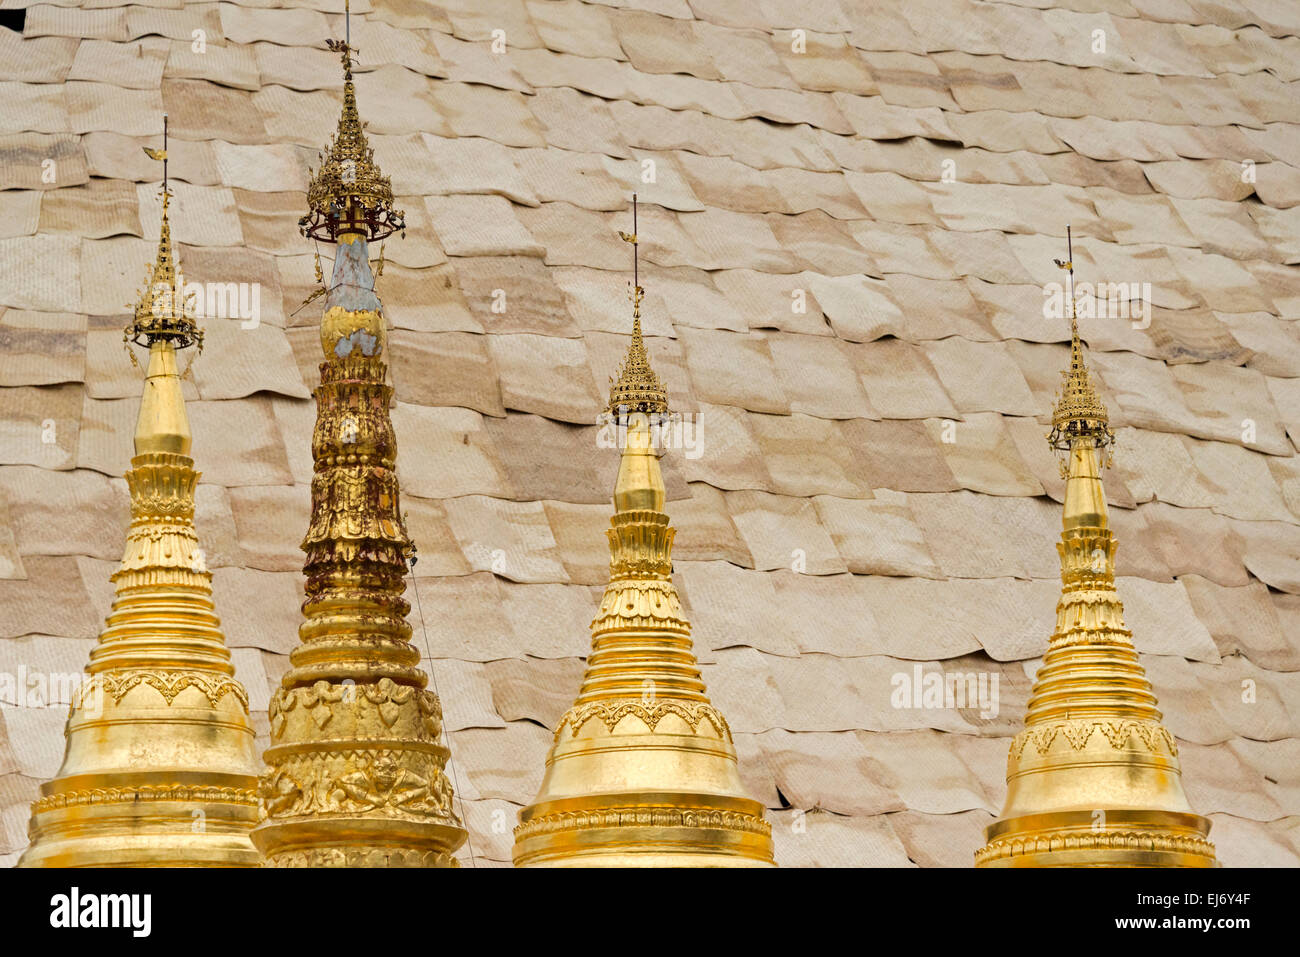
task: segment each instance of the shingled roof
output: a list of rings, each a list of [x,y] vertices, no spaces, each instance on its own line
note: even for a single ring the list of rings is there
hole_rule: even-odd
[[[1151,284],[1152,322],[1087,318],[1080,324],[1120,445],[1108,482],[1126,616],[1181,752],[1188,793],[1228,865],[1300,865],[1300,6],[1288,0],[815,0],[793,4],[762,0],[353,0],[358,96],[373,147],[406,212],[407,238],[388,240],[380,288],[391,327],[399,465],[418,561],[416,632],[443,700],[475,864],[508,863],[514,813],[537,792],[551,729],[575,693],[608,560],[604,536],[616,463],[593,425],[627,342],[628,198],[639,192],[647,346],[676,410],[700,416],[701,452],[665,457],[678,575],[712,697],[731,721],[748,789],[769,806],[780,864],[968,866],[1005,794],[1005,756],[1054,621],[1061,482],[1044,436],[1070,329],[1042,313],[1070,222],[1081,279]],[[0,672],[79,673],[106,614],[129,513],[125,482],[141,379],[121,350],[121,331],[158,229],[157,169],[142,152],[171,115],[172,225],[188,280],[260,283],[260,323],[212,319],[188,389],[200,486],[198,521],[224,626],[265,743],[267,698],[297,640],[318,344],[312,246],[297,235],[308,171],[339,113],[342,79],[323,39],[342,34],[341,0],[73,5],[0,0],[0,62]],[[11,864],[25,845],[29,802],[61,762],[66,699],[0,710],[0,859]],[[923,669],[997,674],[1000,710],[892,708],[891,678]]]

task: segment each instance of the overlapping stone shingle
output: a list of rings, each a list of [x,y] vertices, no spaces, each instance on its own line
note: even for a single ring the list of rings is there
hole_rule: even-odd
[[[377,157],[407,212],[407,238],[386,243],[379,289],[388,317],[403,506],[419,549],[411,591],[415,637],[444,701],[457,790],[480,864],[508,863],[509,835],[495,827],[536,791],[551,727],[574,696],[609,558],[605,539],[616,461],[595,421],[628,343],[630,193],[637,192],[646,345],[690,440],[663,457],[680,587],[712,697],[732,722],[746,786],[769,807],[783,865],[966,866],[1003,794],[1003,760],[1052,625],[1061,480],[1044,440],[1069,326],[1043,309],[1071,225],[1079,280],[1151,284],[1124,304],[1150,312],[1079,320],[1119,441],[1107,483],[1125,613],[1183,757],[1191,802],[1212,818],[1223,863],[1296,866],[1300,719],[1300,292],[1300,126],[1294,110],[1300,23],[1284,3],[1010,3],[690,0],[417,4],[354,0],[358,100]],[[0,27],[0,517],[0,666],[77,672],[113,598],[108,578],[121,551],[140,373],[121,352],[121,330],[157,241],[159,170],[140,148],[160,146],[161,112],[169,113],[173,231],[187,280],[256,285],[258,320],[206,316],[207,346],[185,382],[201,478],[197,521],[224,626],[265,744],[267,696],[296,642],[319,346],[313,248],[297,232],[308,168],[333,130],[342,90],[338,60],[322,42],[343,29],[336,2],[297,0],[275,7],[241,2],[176,7],[28,4],[22,34]],[[66,707],[10,707],[0,708],[0,862],[16,860],[37,782],[57,769]],[[892,680],[916,667],[998,677],[999,712],[896,707]]]

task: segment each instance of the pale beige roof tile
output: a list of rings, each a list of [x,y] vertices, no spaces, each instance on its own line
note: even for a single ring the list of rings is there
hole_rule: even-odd
[[[1212,636],[1221,655],[1243,654],[1253,662],[1270,670],[1296,670],[1300,660],[1300,646],[1292,633],[1289,639],[1266,587],[1260,581],[1237,587],[1226,587],[1196,575],[1188,575],[1181,579],[1195,615]]]
[[[967,414],[951,428],[936,420],[927,421],[928,430],[955,476],[964,488],[996,495],[1038,495],[1041,491],[1040,484],[1023,462],[1000,417],[995,413]],[[943,441],[944,434],[950,434],[953,441]]]
[[[205,44],[200,53],[191,40],[171,41],[163,76],[169,79],[199,79],[219,82],[224,86],[255,91],[263,80],[261,68],[267,61],[254,51],[265,45],[252,46]],[[156,88],[160,84],[156,81],[144,88]],[[279,80],[286,79],[281,73]]]
[[[79,440],[80,416],[78,410],[80,389],[74,384],[39,387],[27,386],[3,389],[7,412],[0,428],[0,459],[6,464],[29,464],[48,469],[69,469],[75,467]]]
[[[445,12],[452,31],[458,38],[468,41],[487,41],[493,39],[493,31],[498,29],[505,30],[507,44],[528,47],[541,46],[541,41],[533,23],[533,4],[517,0],[493,0],[483,4],[466,4],[463,8],[449,7]]]
[[[695,33],[710,51],[713,66],[724,80],[756,88],[811,89],[807,84],[797,83],[770,43],[768,33],[758,30],[736,30],[718,26],[703,19],[697,19],[694,25]]]
[[[513,497],[514,490],[508,479],[498,442],[487,428],[483,416],[473,410],[456,408],[431,408],[396,402],[392,414],[399,445],[398,461],[403,489],[415,495],[439,499],[471,494],[483,494],[506,498]]]
[[[904,491],[949,491],[960,487],[936,441],[930,435],[931,422],[856,419],[843,423],[840,431],[845,441],[858,455],[858,468],[868,490],[889,489]]]
[[[53,385],[58,383],[83,381],[85,377],[87,320],[85,316],[71,313],[39,313],[9,308],[0,314],[0,354],[5,358],[0,364],[0,387]]]
[[[106,82],[120,87],[142,90],[154,90],[159,88],[168,57],[169,45],[165,39],[149,37],[129,45],[93,39],[83,39],[76,49],[76,56],[65,79]],[[57,62],[57,53],[47,49],[47,53],[53,54],[50,61]]]
[[[599,407],[603,404],[590,374],[585,343],[582,339],[566,339],[549,336],[520,334],[489,336],[489,349],[500,375],[502,399],[507,409],[544,415],[550,418],[584,425],[594,422]]]
[[[859,96],[838,92],[831,95],[833,100],[858,135],[891,139],[896,139],[911,136],[921,136],[937,140],[961,142],[961,138],[947,123],[947,114],[935,107],[912,108],[892,105],[881,96]]]
[[[738,334],[721,330],[700,330],[683,328],[679,330],[696,397],[701,401],[717,405],[730,405],[761,412],[786,413],[790,411],[790,405],[779,384],[776,369],[764,337],[752,333]]]
[[[601,158],[602,166],[626,197],[637,193],[641,202],[652,204],[671,210],[696,212],[704,210],[705,206],[695,195],[679,168],[672,154],[653,154],[632,150],[630,159],[616,159],[606,156]]]
[[[955,418],[956,411],[925,351],[908,342],[886,338],[853,350],[860,379],[872,406],[881,417],[896,419],[940,417]]]
[[[858,450],[845,440],[844,424],[797,413],[787,416],[750,413],[750,423],[774,487],[768,490],[799,496],[826,494],[847,497],[865,497],[870,490],[862,469]],[[852,425],[871,420],[848,420]]]
[[[544,247],[535,242],[517,216],[511,203],[500,196],[467,195],[451,197],[427,196],[425,203],[443,247],[450,256],[503,255],[524,255],[541,256],[545,254]]]
[[[27,37],[52,36],[105,39],[120,42],[128,39],[126,11],[122,9],[93,9],[83,10],[49,4],[35,4],[29,8],[23,32]]]
[[[532,27],[541,44],[554,51],[585,57],[619,59],[623,57],[622,47],[602,6],[589,4],[575,0],[525,0],[524,5]]]
[[[890,296],[888,285],[885,281],[864,276],[827,277],[809,273],[804,275],[807,287],[837,337],[853,342],[869,342],[887,335],[900,336],[905,326],[905,316]]]
[[[515,150],[515,162],[531,193],[543,204],[562,201],[590,210],[601,211],[623,209],[627,201],[625,192],[606,170],[601,156],[595,153],[579,153],[560,148]],[[594,121],[581,124],[578,128],[588,133],[599,125]],[[618,147],[607,151],[623,153],[625,149]]]
[[[993,411],[1013,416],[1034,415],[1040,409],[1011,354],[1003,343],[972,343],[960,337],[951,337],[924,344],[924,353],[937,373],[944,389],[960,413]]]
[[[412,130],[421,129],[443,135],[444,127],[457,136],[479,136],[516,147],[541,147],[547,145],[541,126],[531,113],[524,97],[519,92],[472,84],[448,83],[431,85],[425,82],[423,86],[441,119],[432,128],[422,125],[412,126]]]
[[[608,14],[609,21],[627,58],[635,69],[646,73],[661,74],[683,73],[706,79],[721,79],[721,75],[713,63],[710,48],[696,33],[694,21],[664,17],[640,11],[611,9]]]
[[[827,418],[844,419],[863,417],[875,418],[879,414],[868,399],[859,372],[867,355],[864,350],[829,337],[769,333],[767,337],[769,352],[775,365],[779,390],[788,397],[790,410]]]
[[[811,501],[755,491],[737,491],[726,494],[727,508],[732,521],[759,570],[788,569],[811,575],[837,574],[847,570],[830,537],[819,522],[817,513]]]
[[[818,514],[849,570],[855,574],[942,577],[909,505],[909,497],[903,493],[877,488],[873,499],[846,499],[827,496],[814,497]]]

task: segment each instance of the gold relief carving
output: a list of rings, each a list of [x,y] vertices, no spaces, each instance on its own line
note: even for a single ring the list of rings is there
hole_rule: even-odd
[[[153,670],[147,671],[115,670],[93,676],[82,694],[86,696],[94,685],[101,685],[115,704],[119,704],[128,692],[142,684],[157,690],[169,706],[184,689],[195,688],[202,692],[214,708],[227,694],[234,694],[246,714],[249,709],[247,692],[239,682],[225,675],[195,671],[171,671]]]
[[[260,778],[258,792],[263,804],[262,819],[273,817],[279,819],[320,815],[382,815],[456,822],[452,806],[453,794],[439,756],[421,750],[342,748],[335,750],[291,754]]]
[[[633,626],[639,622],[650,622],[654,623],[671,622],[685,627],[687,623],[682,614],[679,597],[671,583],[657,580],[645,581],[621,580],[608,585],[593,626],[601,628]],[[610,619],[618,620],[611,624]]]
[[[459,868],[459,862],[448,853],[390,846],[373,848],[350,846],[287,850],[278,852],[264,862],[263,866],[273,868],[314,868],[337,867],[364,868],[393,867],[429,868]]]
[[[418,710],[419,729],[429,742],[437,741],[442,731],[442,715],[440,703],[432,692],[396,682],[386,677],[374,683],[358,684],[319,680],[308,686],[278,689],[271,699],[269,714],[273,742],[282,735],[288,713],[299,707],[308,711],[319,728],[325,728],[333,719],[336,706],[344,705],[355,712],[360,710],[363,702],[371,705],[382,726],[391,728],[397,721],[402,707],[414,702]]]
[[[53,793],[37,799],[32,805],[33,813],[77,806],[138,802],[136,801],[235,804],[255,807],[258,793],[252,789],[179,785],[155,786],[138,786],[95,788]]]
[[[340,539],[352,542],[369,539],[405,547],[409,545],[409,539],[399,512],[399,487],[396,474],[390,470],[364,465],[351,465],[331,468],[317,473],[312,482],[313,511],[311,524],[304,540],[304,545]],[[403,561],[399,554],[396,561]]]
[[[751,833],[770,837],[772,825],[760,816],[725,810],[702,808],[626,806],[587,811],[566,811],[534,818],[517,826],[514,831],[516,840],[542,834],[598,828],[639,827],[674,828],[704,828]]]
[[[650,706],[639,702],[598,702],[570,709],[560,720],[555,733],[557,738],[566,725],[571,726],[573,734],[577,735],[588,721],[598,718],[611,733],[624,717],[632,715],[640,719],[652,733],[665,716],[671,714],[681,718],[690,728],[694,734],[705,720],[710,723],[718,736],[728,741],[732,740],[730,729],[725,719],[717,709],[705,702],[686,704],[673,701],[664,701]]]
[[[1018,760],[1029,745],[1040,755],[1046,754],[1059,735],[1075,751],[1080,751],[1087,747],[1095,733],[1100,732],[1113,749],[1134,748],[1154,753],[1163,752],[1171,756],[1178,756],[1177,745],[1171,733],[1161,725],[1145,721],[1125,720],[1076,720],[1070,722],[1025,728],[1012,740],[1011,755]]]
[[[1214,859],[1215,845],[1204,837],[1153,830],[1090,828],[1086,830],[1041,835],[1025,838],[996,839],[976,851],[975,860],[977,867],[996,860],[1039,854],[1089,850],[1101,851],[1168,852]]]
[[[124,474],[132,497],[132,513],[137,519],[154,518],[161,520],[169,518],[183,522],[192,520],[194,512],[194,493],[200,474],[190,467],[188,457],[175,454],[154,452],[135,457],[132,461],[133,467]]]

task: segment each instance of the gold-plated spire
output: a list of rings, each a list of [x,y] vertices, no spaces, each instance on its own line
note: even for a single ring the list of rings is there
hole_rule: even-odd
[[[254,866],[259,860],[248,833],[256,822],[256,759],[246,691],[237,681],[212,600],[211,579],[194,527],[194,492],[199,476],[190,457],[191,438],[175,351],[201,341],[201,331],[179,297],[170,246],[164,175],[162,236],[151,280],[125,338],[149,349],[149,361],[135,437],[135,455],[125,476],[131,494],[131,522],[122,563],[113,576],[117,596],[69,712],[63,766],[32,806],[31,843],[19,864],[29,866]],[[153,158],[165,160],[165,150],[147,150]]]
[[[405,577],[413,546],[404,523],[395,468],[396,442],[390,415],[392,389],[387,383],[386,326],[370,266],[368,241],[394,223],[381,196],[328,177],[329,204],[310,200],[324,232],[308,234],[338,243],[320,331],[323,353],[313,445],[312,520],[304,540],[306,589],[299,643],[269,709],[271,745],[264,756],[268,768],[260,784],[260,823],[252,835],[268,866],[456,866],[452,855],[467,837],[453,809],[440,707],[411,639]],[[332,160],[346,154],[368,157],[351,92],[347,42],[330,44],[343,51],[347,78],[344,110]]]
[[[346,39],[342,41],[327,39],[327,48],[340,54],[344,72],[344,104],[334,137],[320,155],[320,169],[311,172],[307,195],[309,212],[298,221],[303,236],[334,243],[343,233],[359,233],[374,241],[405,229],[404,211],[395,209],[390,179],[379,169],[367,140],[357,107],[352,72],[354,48],[350,42],[350,10],[345,2]]]
[[[761,804],[743,794],[730,727],[709,699],[692,648],[690,629],[672,581],[671,547],[675,532],[663,510],[666,494],[653,437],[667,408],[666,393],[650,368],[638,334],[610,403],[625,436],[614,494],[615,511],[607,534],[611,552],[610,579],[592,626],[592,647],[578,699],[558,723],[539,795],[520,815],[513,855],[516,866],[773,866],[771,831]],[[639,306],[639,284],[633,283],[634,314]]]
[[[1156,697],[1138,658],[1115,586],[1114,567],[1116,541],[1110,529],[1100,473],[1102,453],[1112,444],[1106,409],[1088,378],[1072,313],[1072,358],[1054,414],[1050,446],[1065,453],[1065,486],[1060,553],[1063,588],[1055,628],[1029,700],[1024,730],[1013,740],[1008,760],[1008,797],[1002,816],[987,828],[987,844],[975,854],[976,866],[1215,866],[1214,848],[1207,838],[1211,822],[1193,812],[1184,794],[1176,741],[1162,723]]]

